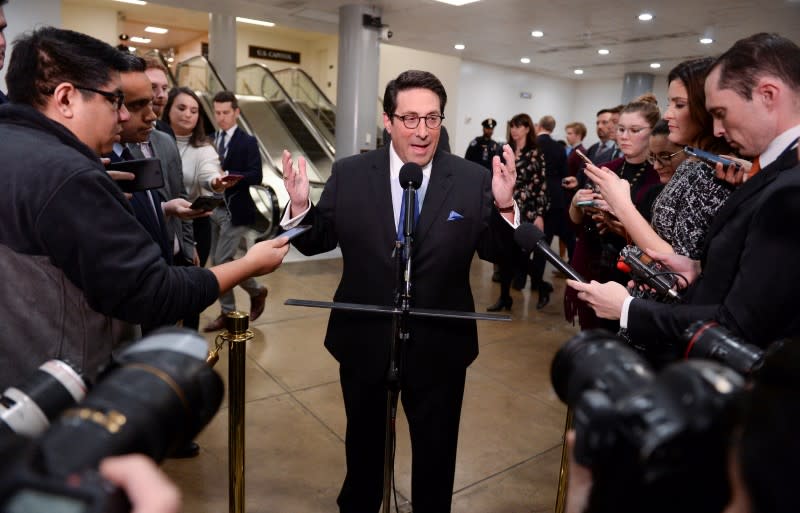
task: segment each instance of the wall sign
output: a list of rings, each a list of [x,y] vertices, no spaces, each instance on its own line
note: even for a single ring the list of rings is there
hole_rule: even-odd
[[[287,62],[299,64],[300,62],[300,53],[283,50],[248,45],[249,52],[249,56],[255,58],[267,59],[271,60]]]

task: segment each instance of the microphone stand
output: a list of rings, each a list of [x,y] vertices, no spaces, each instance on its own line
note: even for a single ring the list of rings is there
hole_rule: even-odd
[[[383,513],[390,513],[396,439],[396,428],[397,406],[401,386],[400,384],[405,345],[410,339],[409,323],[412,293],[411,277],[416,197],[416,190],[410,185],[404,190],[405,214],[403,221],[404,241],[396,241],[395,252],[396,275],[395,312],[392,319],[393,338],[390,347],[390,358],[386,381],[387,385],[387,400],[385,434],[383,484]]]

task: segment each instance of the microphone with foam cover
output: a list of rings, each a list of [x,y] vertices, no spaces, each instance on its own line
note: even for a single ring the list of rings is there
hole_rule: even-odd
[[[417,163],[409,162],[403,165],[400,170],[399,179],[401,186],[404,190],[403,194],[406,207],[403,222],[404,237],[408,237],[413,233],[415,225],[415,209],[417,189],[421,186],[423,179],[422,169]]]
[[[542,253],[552,265],[560,271],[574,280],[583,283],[587,283],[583,277],[568,264],[561,259],[550,247],[544,239],[545,234],[531,223],[522,223],[515,231],[514,238],[518,245],[527,251],[531,251],[536,250]]]

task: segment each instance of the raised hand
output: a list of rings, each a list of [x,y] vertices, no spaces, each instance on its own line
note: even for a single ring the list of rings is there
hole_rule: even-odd
[[[293,217],[301,213],[308,208],[309,194],[309,182],[306,169],[307,165],[304,157],[298,157],[297,169],[295,169],[291,154],[288,150],[284,150],[282,156],[282,168],[284,180],[284,185],[291,201],[291,206],[290,217]]]

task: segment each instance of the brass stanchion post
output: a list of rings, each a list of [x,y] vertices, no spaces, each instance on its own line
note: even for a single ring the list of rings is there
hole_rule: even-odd
[[[555,508],[555,513],[564,513],[566,505],[566,499],[569,470],[569,457],[567,445],[567,433],[572,426],[573,414],[572,409],[568,407],[565,423],[561,461],[557,493],[557,500]]]
[[[246,342],[252,339],[254,335],[252,331],[248,329],[249,317],[246,313],[235,311],[226,314],[225,323],[225,330],[217,337],[215,349],[210,353],[207,362],[212,367],[218,359],[218,353],[224,343],[228,341],[229,353],[229,370],[228,377],[229,401],[229,513],[244,513],[245,477],[245,403],[244,399],[245,385],[245,362]]]

